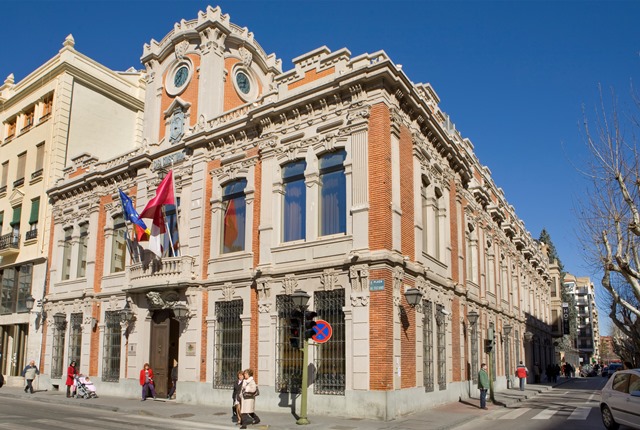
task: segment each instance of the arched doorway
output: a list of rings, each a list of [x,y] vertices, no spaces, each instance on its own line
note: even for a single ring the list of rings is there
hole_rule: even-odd
[[[179,351],[180,324],[174,317],[173,309],[161,309],[153,311],[150,338],[150,365],[153,370],[156,393],[161,397],[166,397],[171,385],[171,370],[173,366],[173,362],[178,359]]]

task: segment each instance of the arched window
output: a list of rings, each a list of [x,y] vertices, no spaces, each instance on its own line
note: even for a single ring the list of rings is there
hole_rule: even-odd
[[[245,246],[245,231],[246,213],[245,190],[247,183],[247,179],[241,179],[229,183],[223,187],[223,207],[224,213],[222,231],[222,253],[226,253],[243,251]]]
[[[320,177],[320,236],[322,236],[346,232],[346,180],[344,170],[344,161],[346,157],[346,153],[343,149],[335,152],[329,153],[319,157]]]
[[[283,212],[283,242],[302,240],[306,238],[305,232],[306,228],[306,188],[304,180],[304,173],[306,166],[306,162],[302,160],[291,162],[283,166],[282,172],[284,199]]]

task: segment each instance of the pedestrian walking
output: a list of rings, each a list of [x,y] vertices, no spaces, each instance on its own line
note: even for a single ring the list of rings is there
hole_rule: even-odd
[[[260,423],[259,417],[255,413],[255,399],[259,394],[259,390],[253,378],[253,369],[246,369],[244,372],[244,378],[245,378],[242,389],[241,414],[241,429],[246,429],[250,420],[253,425]]]
[[[154,385],[153,376],[153,371],[150,367],[149,363],[145,363],[142,370],[140,372],[140,384],[142,387],[142,396],[141,401],[145,401],[147,397],[147,391],[148,389],[151,393],[155,401],[156,397],[156,393]]]
[[[518,366],[517,366],[515,374],[519,379],[519,387],[520,391],[524,391],[526,379],[528,375],[528,369],[524,365],[522,361],[521,360]]]
[[[26,366],[22,372],[22,376],[25,377],[26,385],[24,391],[33,394],[34,390],[32,385],[33,381],[38,374],[39,376],[39,371],[36,365],[34,360],[31,360],[29,364]]]
[[[487,391],[489,389],[490,385],[489,377],[487,371],[487,367],[486,363],[482,363],[480,369],[478,373],[478,387],[480,391],[480,408],[486,410],[488,409],[486,405],[486,401]]]
[[[66,393],[66,398],[75,397],[76,393],[75,376],[79,375],[75,360],[72,360],[67,370],[67,374],[66,385],[67,388]]]
[[[540,381],[541,371],[539,366],[538,363],[535,363],[534,366],[534,381],[536,384],[540,383]]]
[[[237,372],[237,380],[234,386],[232,394],[232,422],[235,422],[241,425],[241,394],[244,381],[244,372],[241,370]]]
[[[173,367],[171,371],[171,377],[172,385],[169,392],[167,396],[167,399],[171,399],[175,393],[176,392],[178,376],[178,361],[174,359],[173,362]]]

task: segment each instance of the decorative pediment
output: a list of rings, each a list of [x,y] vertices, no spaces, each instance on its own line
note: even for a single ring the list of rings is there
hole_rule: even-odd
[[[165,120],[169,117],[177,110],[184,112],[186,112],[192,104],[183,100],[179,97],[175,97],[174,99],[167,109],[163,112]]]
[[[14,189],[9,198],[10,206],[15,207],[21,205],[25,194],[19,189]]]

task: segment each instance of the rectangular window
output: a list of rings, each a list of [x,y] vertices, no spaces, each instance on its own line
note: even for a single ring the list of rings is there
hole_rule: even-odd
[[[44,164],[44,147],[45,149],[44,143],[42,143],[36,146],[36,163],[35,170],[32,174],[32,179],[34,179],[42,175],[43,168]]]
[[[18,158],[17,173],[16,177],[19,182],[20,179],[24,180],[25,172],[26,161],[26,157],[27,153],[25,152],[23,153],[18,155]]]
[[[2,212],[4,211],[0,212],[0,235],[2,234],[2,230],[4,218],[4,212]]]
[[[1,314],[9,314],[15,312],[15,301],[16,293],[15,289],[16,279],[16,272],[13,267],[9,267],[2,270],[2,287]]]
[[[31,201],[31,210],[29,219],[30,231],[32,231],[37,230],[38,224],[39,214],[40,198],[36,198]]]
[[[330,340],[315,349],[315,363],[316,374],[314,388],[314,394],[344,395],[346,384],[345,376],[346,372],[345,365],[346,361],[345,342],[345,316],[343,310],[345,303],[345,292],[343,289],[315,292],[315,309],[319,318],[329,323],[332,329],[332,334]]]
[[[64,346],[66,329],[66,325],[59,326],[54,324],[53,336],[52,353],[52,359],[51,378],[61,378],[63,374],[64,364]]]
[[[277,326],[276,351],[276,392],[285,393],[300,393],[302,380],[302,350],[292,347],[290,340],[290,320],[293,314],[293,311],[297,309],[289,295],[278,295],[276,298],[276,310],[278,315]]]
[[[423,382],[426,392],[430,392],[434,391],[434,371],[433,326],[433,306],[431,301],[423,300],[423,308],[424,312],[423,317]]]
[[[29,129],[33,126],[34,122],[34,118],[35,108],[33,107],[25,113],[23,131],[25,131]]]
[[[221,388],[232,389],[237,380],[237,372],[242,370],[242,325],[241,316],[243,309],[243,300],[234,300],[232,301],[215,303],[216,321],[214,345],[214,375],[213,388]]]
[[[283,242],[299,240],[304,240],[306,236],[306,190],[304,174],[306,167],[306,161],[295,161],[285,165],[282,169],[284,198],[283,217]]]
[[[346,180],[343,163],[346,157],[346,153],[343,149],[335,152],[324,155],[319,160],[320,173],[319,177],[320,181],[320,199],[319,203],[320,223],[320,235],[322,236],[340,233],[346,233]]]
[[[64,230],[63,256],[62,257],[62,269],[61,280],[66,280],[70,279],[71,260],[72,242],[72,234],[74,228],[70,227]]]
[[[7,161],[3,163],[2,164],[2,169],[0,179],[0,188],[4,189],[5,192],[6,190],[7,182],[8,178],[9,162]]]
[[[53,97],[54,96],[50,95],[46,97],[45,98],[43,102],[43,111],[41,119],[43,119],[48,117],[52,114]]]
[[[125,270],[126,258],[126,225],[123,217],[120,215],[113,219],[114,224],[111,257],[111,273],[117,273]]]
[[[86,275],[86,262],[87,258],[88,238],[88,230],[89,223],[84,223],[80,225],[80,230],[78,255],[77,274],[77,278],[84,278]]]
[[[223,206],[224,210],[223,225],[223,234],[222,253],[226,253],[244,251],[245,243],[246,204],[244,191],[247,184],[246,178],[227,184],[223,189]]]
[[[446,390],[446,335],[445,337],[446,329],[446,318],[443,312],[443,305],[437,305],[436,310],[437,348],[438,372],[438,378],[439,390]]]
[[[10,245],[14,247],[19,246],[20,236],[20,228],[21,212],[22,206],[17,206],[13,208],[13,216],[10,225],[12,228],[11,242]]]
[[[83,313],[72,313],[70,320],[70,328],[69,339],[68,356],[67,356],[69,363],[72,359],[76,361],[76,366],[79,367],[80,363],[81,353],[82,335],[82,331]]]
[[[121,331],[119,311],[107,311],[105,314],[105,327],[103,353],[103,364],[102,381],[109,382],[119,382],[120,374],[121,346],[121,339],[122,335]]]
[[[32,276],[32,265],[30,264],[20,266],[17,268],[18,276],[16,312],[28,312],[26,305],[26,299],[30,294],[31,290]]]
[[[171,257],[180,255],[180,249],[178,225],[178,216],[176,213],[176,205],[165,205],[165,221],[170,234],[164,234],[163,250],[166,250],[164,254]],[[180,198],[176,197],[177,206],[179,211],[180,205]],[[134,255],[134,261],[139,261],[140,259],[138,255]]]
[[[16,120],[15,118],[10,122],[8,123],[7,134],[7,139],[10,139],[14,137],[16,133]]]

